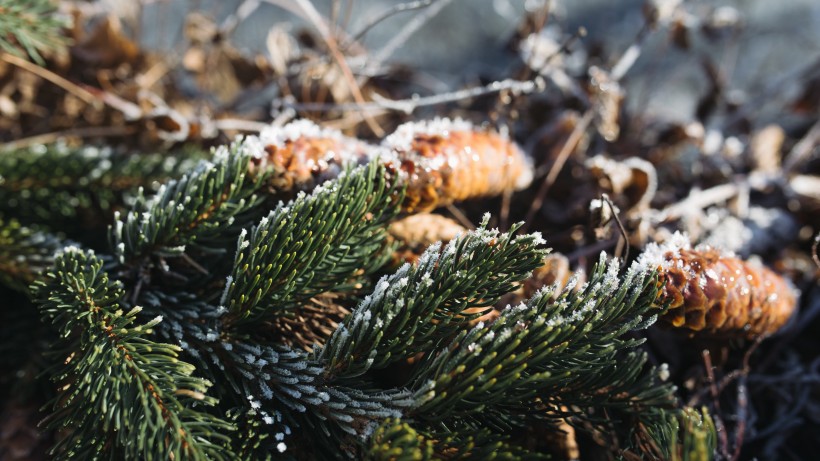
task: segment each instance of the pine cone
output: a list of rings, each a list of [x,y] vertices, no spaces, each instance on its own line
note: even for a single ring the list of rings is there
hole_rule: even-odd
[[[322,345],[331,335],[343,318],[351,312],[339,303],[340,294],[332,292],[324,292],[313,297],[306,303],[293,311],[290,315],[280,316],[275,319],[270,329],[280,333],[282,342],[290,346],[299,348],[311,352],[316,344]]]
[[[384,140],[386,163],[408,181],[403,210],[410,213],[427,211],[466,199],[500,194],[507,190],[519,190],[528,186],[533,179],[532,166],[517,145],[498,133],[476,129],[469,123],[462,120],[436,119],[431,121],[405,123]]]
[[[741,337],[751,339],[772,334],[786,323],[796,308],[796,292],[786,280],[769,269],[723,253],[715,248],[690,249],[687,240],[682,245],[678,236],[678,242],[661,246],[649,246],[641,259],[660,268],[662,288],[660,298],[661,303],[670,302],[670,308],[661,320],[672,327],[713,336]]]
[[[439,241],[445,243],[453,239],[460,233],[466,232],[465,228],[455,221],[441,215],[426,213],[411,215],[390,224],[388,231],[391,238],[400,244],[394,253],[393,260],[396,265],[406,262],[415,263],[424,251],[432,244]]]

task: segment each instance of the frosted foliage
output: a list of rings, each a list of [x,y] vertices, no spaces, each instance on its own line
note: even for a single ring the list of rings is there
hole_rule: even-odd
[[[214,162],[221,163],[227,162],[231,155],[231,152],[228,146],[222,145],[217,148],[214,153],[213,158]]]
[[[75,245],[69,245],[56,252],[55,257],[58,258],[65,256],[63,255],[80,254],[86,253],[89,255],[93,256],[94,254],[93,250],[87,250],[85,251],[79,247]]]
[[[536,245],[544,245],[548,242],[543,237],[541,233],[536,231],[530,234],[533,239],[533,244]]]
[[[607,263],[607,267],[604,278],[603,285],[605,291],[613,292],[617,290],[620,284],[619,274],[620,270],[620,259],[613,258]],[[600,263],[604,263],[606,260],[606,255],[603,251],[600,256]]]

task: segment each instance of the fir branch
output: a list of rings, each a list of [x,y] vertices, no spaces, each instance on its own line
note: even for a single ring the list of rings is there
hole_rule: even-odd
[[[221,343],[221,350],[215,350],[215,356],[209,357],[211,364],[203,356],[202,367],[210,368],[209,372],[223,376],[223,383],[230,383],[230,393],[225,399],[244,406],[244,411],[257,413],[260,418],[270,424],[285,420],[285,429],[274,435],[276,440],[288,443],[287,435],[297,428],[304,434],[310,434],[317,451],[326,455],[337,453],[343,446],[349,455],[355,455],[364,439],[365,432],[371,424],[389,417],[398,417],[414,404],[412,392],[402,389],[371,389],[360,385],[356,387],[326,380],[323,366],[309,358],[308,353],[283,346],[265,346],[249,341],[235,340]]]
[[[222,332],[220,311],[190,296],[173,296],[159,292],[146,291],[145,298],[149,303],[145,312],[164,312],[163,322],[155,327],[160,336],[180,345],[196,365],[199,372],[220,385],[214,391],[221,407],[229,409],[251,433],[241,433],[234,441],[234,450],[239,453],[252,452],[251,458],[265,458],[259,454],[270,449],[284,450],[292,444],[291,433],[311,433],[317,450],[329,453],[337,452],[345,439],[351,452],[359,448],[363,432],[371,423],[391,416],[397,417],[414,404],[412,392],[402,389],[370,390],[357,387],[350,383],[336,383],[325,379],[326,373],[322,364],[312,360],[307,352],[271,342],[265,338]]]
[[[659,411],[658,420],[655,424],[643,426],[637,437],[640,450],[661,459],[672,461],[709,461],[713,459],[716,452],[717,442],[717,434],[714,422],[706,409],[697,410],[689,407],[685,407],[680,410],[668,412]]]
[[[394,274],[383,278],[377,283],[374,292],[366,297],[338,328],[324,347],[317,352],[318,360],[327,363],[329,371],[335,375],[352,377],[360,375],[372,368],[379,368],[427,349],[453,334],[480,313],[466,314],[465,309],[493,305],[500,296],[510,291],[540,263],[547,251],[537,248],[543,241],[539,235],[512,236],[517,226],[506,233],[486,229],[488,215],[478,229],[451,241],[442,249],[434,244],[419,259],[417,266],[405,265]]]
[[[444,430],[432,431],[416,430],[407,421],[391,418],[386,420],[375,429],[366,453],[366,460],[419,460],[442,459],[474,459],[487,460],[491,459],[512,460],[528,459],[533,460],[549,458],[546,454],[533,453],[509,443],[509,437],[495,433],[487,428],[473,427],[457,423]]]
[[[116,263],[115,274],[127,284],[131,305],[140,302],[143,289],[149,287],[173,293],[192,290],[201,294],[203,287],[216,287],[212,295],[205,295],[208,302],[218,295],[220,280],[229,268],[228,247],[242,229],[258,218],[264,198],[257,193],[268,172],[249,173],[250,158],[262,151],[254,137],[216,150],[212,161],[201,161],[189,174],[163,184],[155,195],[146,199],[141,189],[132,208],[123,216],[115,212],[115,222],[109,229],[109,244],[113,251]]]
[[[58,236],[45,232],[40,231],[35,227],[28,227],[21,225],[19,221],[12,219],[5,219],[0,215],[0,283],[19,291],[25,291],[38,275],[52,265],[54,253],[65,245],[65,241]]]
[[[213,162],[201,161],[191,173],[163,184],[155,195],[148,200],[140,193],[131,210],[121,217],[117,215],[109,237],[114,253],[121,264],[158,254],[167,256],[185,254],[186,244],[218,252],[224,252],[225,231],[245,224],[244,219],[235,220],[259,205],[262,199],[256,194],[265,178],[265,173],[252,176],[248,174],[248,164],[255,152],[262,150],[249,140],[219,148],[214,155]]]
[[[16,55],[21,56],[21,49],[25,51],[35,62],[41,65],[46,64],[40,53],[55,50],[65,45],[67,40],[62,33],[62,28],[67,25],[56,15],[57,9],[54,1],[48,0],[0,0],[0,50]]]
[[[397,213],[401,197],[387,178],[384,166],[374,160],[366,167],[349,171],[333,181],[317,188],[309,195],[301,194],[289,205],[280,205],[254,227],[249,235],[244,232],[240,235],[233,269],[221,302],[230,311],[235,323],[255,322],[265,316],[281,316],[319,293],[330,291],[349,291],[362,276],[372,272],[383,265],[388,255],[381,251],[385,246],[385,223]]]
[[[179,347],[151,341],[148,337],[152,328],[162,321],[159,317],[144,324],[135,324],[138,307],[124,314],[119,303],[124,293],[120,284],[111,281],[102,269],[102,260],[92,253],[68,247],[55,258],[55,267],[31,287],[33,296],[40,305],[41,315],[56,327],[63,341],[63,366],[52,375],[60,390],[52,405],[54,411],[46,420],[48,427],[56,429],[71,428],[66,437],[58,442],[51,452],[61,458],[97,459],[122,456],[127,459],[226,459],[230,457],[221,444],[228,440],[229,424],[193,408],[199,405],[212,405],[214,400],[204,395],[211,383],[192,376],[193,366],[178,359]]]
[[[652,370],[646,371],[644,355],[633,351],[642,341],[622,337],[629,331],[646,327],[654,319],[644,317],[653,305],[657,291],[655,273],[634,267],[621,278],[618,274],[618,261],[613,260],[607,266],[602,259],[586,284],[575,292],[572,283],[557,297],[556,287],[543,289],[528,302],[506,308],[491,325],[480,323],[474,328],[460,333],[442,353],[432,355],[421,365],[416,378],[420,406],[410,413],[431,422],[438,422],[450,418],[477,415],[492,420],[499,408],[506,414],[525,414],[534,407],[536,396],[544,409],[562,407],[620,409],[632,415],[640,415],[644,409],[673,407],[673,387],[658,383]],[[496,418],[496,423],[505,425],[515,420]]]
[[[390,418],[384,421],[374,432],[370,440],[370,444],[367,455],[368,459],[374,461],[385,461],[389,460],[402,461],[421,461],[433,459],[433,441],[427,440],[407,423],[399,419]]]
[[[172,155],[153,154],[149,155],[116,153],[111,148],[88,146],[80,148],[74,148],[58,143],[46,146],[36,146],[0,154],[0,212],[28,223],[41,223],[60,230],[74,237],[83,237],[89,228],[103,227],[109,224],[115,210],[128,201],[129,195],[141,187],[148,191],[153,191],[158,183],[179,175],[184,171],[190,170],[202,153],[195,151],[187,151]]]

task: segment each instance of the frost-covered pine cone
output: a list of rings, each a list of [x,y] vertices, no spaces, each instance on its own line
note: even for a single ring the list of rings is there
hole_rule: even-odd
[[[670,302],[670,308],[661,320],[670,326],[713,336],[742,337],[749,339],[770,335],[786,324],[796,307],[796,293],[790,284],[783,278],[764,266],[745,261],[712,247],[691,249],[687,237],[677,234],[670,242],[663,245],[650,245],[641,257],[643,263],[660,268],[662,285],[661,302]]]
[[[408,185],[403,208],[408,212],[429,211],[455,202],[478,197],[498,195],[507,190],[521,190],[531,183],[533,176],[531,163],[516,144],[501,134],[486,130],[478,129],[468,122],[459,119],[453,120],[437,118],[431,121],[405,123],[382,142],[384,159],[388,165],[399,171]]]
[[[458,119],[437,118],[429,121],[404,123],[380,145],[376,146],[345,136],[339,131],[320,127],[309,120],[299,120],[280,127],[271,127],[260,132],[257,160],[253,168],[273,168],[273,174],[269,184],[278,191],[285,192],[311,189],[325,180],[337,177],[345,165],[365,163],[372,158],[379,157],[407,188],[402,210],[409,213],[419,213],[471,198],[498,195],[507,190],[519,190],[529,186],[533,177],[532,164],[516,144],[499,133],[474,127],[471,123]]]

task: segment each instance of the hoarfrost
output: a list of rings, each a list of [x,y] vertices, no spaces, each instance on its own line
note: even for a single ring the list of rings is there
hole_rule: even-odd
[[[651,243],[646,246],[643,252],[636,261],[636,270],[643,272],[653,271],[659,267],[663,269],[667,269],[671,267],[671,263],[667,255],[674,259],[680,257],[680,250],[691,248],[690,240],[687,234],[679,232],[675,232],[664,244]],[[682,262],[678,259],[678,263]]]
[[[231,286],[233,282],[233,278],[230,274],[226,278],[226,283],[221,296],[220,299],[220,308],[224,308],[224,305],[228,297]]]
[[[544,245],[548,242],[544,239],[541,233],[536,231],[530,234],[533,237],[534,241],[534,245]]]
[[[385,138],[382,144],[384,147],[401,151],[406,151],[411,148],[415,138],[420,135],[437,135],[445,137],[449,137],[450,133],[454,131],[469,131],[473,130],[473,125],[469,122],[459,118],[453,119],[436,117],[432,120],[408,122],[401,125],[390,135]]]
[[[668,380],[670,376],[669,366],[667,363],[663,363],[659,366],[658,371],[658,376],[661,381],[666,381]]]
[[[266,382],[262,381],[260,381],[259,385],[265,399],[270,400],[273,398],[273,392]]]

